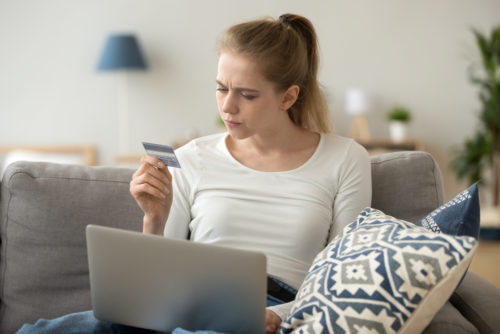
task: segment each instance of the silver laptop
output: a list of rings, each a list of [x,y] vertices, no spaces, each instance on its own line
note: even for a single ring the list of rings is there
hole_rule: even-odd
[[[86,230],[92,306],[96,318],[107,321],[131,326],[164,331],[171,331],[178,327],[188,330],[212,330],[225,333],[265,333],[266,283],[266,259],[264,254],[174,239],[113,228],[92,225],[88,225]]]

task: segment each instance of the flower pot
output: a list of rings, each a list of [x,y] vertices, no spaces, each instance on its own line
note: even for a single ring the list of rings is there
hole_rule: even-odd
[[[390,137],[392,141],[396,143],[400,143],[406,141],[408,137],[408,126],[407,122],[399,121],[391,121],[389,124]]]

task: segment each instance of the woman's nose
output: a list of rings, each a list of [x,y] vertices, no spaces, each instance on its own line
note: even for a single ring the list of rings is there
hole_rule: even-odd
[[[222,112],[232,114],[237,112],[238,110],[236,99],[233,94],[230,91],[223,99],[221,109]]]

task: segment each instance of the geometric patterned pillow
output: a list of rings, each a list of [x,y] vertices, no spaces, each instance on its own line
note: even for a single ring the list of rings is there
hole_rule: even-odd
[[[466,235],[471,236],[477,239],[479,237],[480,225],[480,207],[477,183],[473,185],[442,206],[432,212],[420,221],[415,224],[424,227],[436,233],[441,233],[455,235]]]
[[[315,259],[297,295],[289,317],[281,324],[280,333],[387,333],[405,332],[409,329],[413,332],[420,332],[425,328],[452,293],[469,264],[476,248],[476,240],[468,236],[454,236],[443,234],[437,234],[411,223],[388,216],[376,209],[366,208],[360,214],[357,219],[346,227],[341,235],[337,236]]]

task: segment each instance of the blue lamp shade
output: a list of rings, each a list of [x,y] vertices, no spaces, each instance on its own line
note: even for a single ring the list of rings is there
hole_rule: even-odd
[[[125,35],[112,35],[108,38],[97,67],[98,71],[117,70],[145,70],[147,67],[136,37],[133,35]]]

